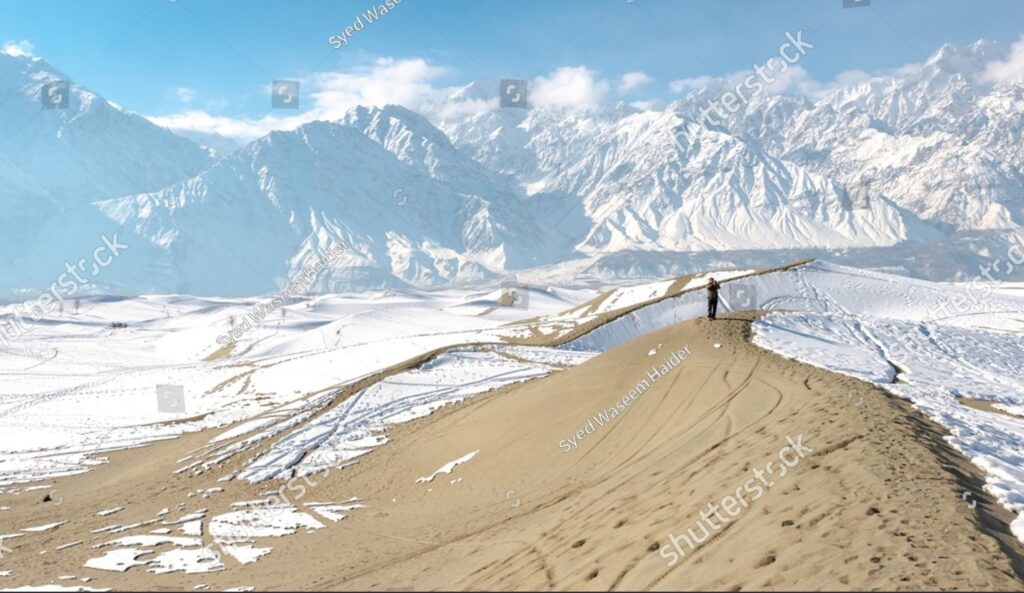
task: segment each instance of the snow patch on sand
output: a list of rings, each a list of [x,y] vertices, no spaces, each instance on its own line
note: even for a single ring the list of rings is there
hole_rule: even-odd
[[[123,572],[135,566],[147,566],[152,573],[159,574],[182,572],[192,574],[223,570],[224,566],[215,552],[206,547],[202,547],[202,540],[197,537],[189,537],[158,535],[135,535],[119,538],[93,547],[100,548],[111,546],[120,546],[105,552],[103,556],[86,560],[85,567],[116,572]],[[139,561],[138,558],[153,553],[159,545],[174,545],[173,549],[163,552],[148,560]]]
[[[306,507],[332,522],[337,522],[348,516],[349,511],[360,508],[366,508],[366,505],[358,503],[351,504],[311,502],[306,504]]]
[[[421,483],[432,482],[438,475],[449,474],[453,471],[455,467],[469,461],[475,457],[479,450],[476,450],[465,455],[457,459],[447,463],[428,476],[418,478],[415,483]]]
[[[22,531],[27,532],[44,532],[49,531],[55,529],[60,526],[67,523],[69,521],[58,521],[60,522],[51,523],[33,527],[23,528]]]
[[[267,505],[260,509],[233,511],[215,516],[210,520],[209,531],[216,543],[236,541],[245,539],[291,535],[303,527],[310,531],[323,528],[324,525],[308,514],[301,512],[295,506],[283,505]]]

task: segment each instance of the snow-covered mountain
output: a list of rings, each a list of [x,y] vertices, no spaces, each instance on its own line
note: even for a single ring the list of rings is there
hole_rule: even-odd
[[[533,195],[563,192],[581,201],[579,221],[589,230],[581,250],[594,258],[589,270],[606,278],[621,273],[645,275],[643,270],[682,271],[668,264],[681,249],[689,262],[742,264],[752,251],[776,251],[775,263],[796,255],[839,257],[857,265],[884,265],[933,279],[970,278],[978,273],[978,265],[1004,254],[1019,241],[1024,209],[1024,83],[995,83],[984,76],[987,64],[1008,59],[1011,48],[983,40],[967,47],[944,46],[924,63],[837,87],[813,96],[762,93],[751,98],[738,112],[715,123],[701,117],[702,110],[736,85],[734,80],[710,81],[660,112],[643,112],[621,104],[613,108],[566,113],[551,109],[496,109],[458,118],[459,110],[449,108],[436,118],[455,144],[490,166],[516,176]],[[494,85],[469,86],[450,100],[480,99]],[[666,148],[670,129],[678,151]]]
[[[762,146],[765,152],[856,187],[869,188],[929,221],[949,225],[959,231],[1018,229],[1024,222],[1024,154],[1020,149],[1024,135],[1024,87],[1023,83],[993,84],[982,79],[986,64],[1008,57],[1009,48],[986,40],[964,47],[944,46],[924,63],[892,75],[875,77],[832,90],[816,101],[790,96],[761,96],[748,103],[739,114],[722,122],[726,132]],[[671,107],[685,116],[695,117],[707,98],[700,90]]]
[[[346,244],[345,255],[320,275],[315,290],[337,290],[410,284],[421,287],[494,282],[511,273],[530,278],[638,277],[683,271],[678,266],[738,263],[741,257],[767,264],[821,254],[856,265],[879,265],[935,279],[970,278],[977,264],[1005,252],[1024,220],[1024,83],[994,83],[979,76],[986,64],[1008,56],[1008,48],[987,41],[964,47],[945,46],[926,62],[885,76],[868,77],[810,96],[763,94],[752,98],[738,113],[713,126],[699,116],[702,108],[721,93],[728,81],[711,82],[658,112],[625,105],[589,109],[497,107],[496,84],[472,83],[419,114],[403,107],[355,108],[337,122],[312,122],[293,131],[272,133],[216,160],[198,145],[117,108],[77,85],[68,110],[41,111],[39,85],[61,75],[37,58],[0,56],[0,90],[12,89],[20,110],[0,112],[7,129],[30,129],[0,144],[0,181],[4,181],[5,230],[20,239],[22,261],[52,272],[39,278],[49,285],[69,250],[53,248],[53,236],[75,239],[64,243],[89,246],[105,224],[133,240],[132,252],[105,277],[116,289],[239,295],[280,289],[333,244]],[[5,286],[25,286],[24,278],[3,278]]]
[[[421,286],[476,282],[496,278],[502,269],[528,267],[553,261],[537,257],[552,251],[544,248],[551,235],[533,220],[513,180],[490,171],[454,148],[443,134],[421,116],[400,106],[355,109],[341,122],[316,121],[289,132],[274,132],[221,160],[199,175],[156,192],[102,201],[98,206],[107,216],[163,251],[164,271],[182,291],[205,292],[213,285],[224,291],[269,291],[284,284],[335,244],[346,245],[346,251],[320,278],[317,289],[335,290],[415,284]]]
[[[575,250],[593,256],[630,250],[673,251],[739,250],[756,245],[769,249],[826,247],[837,248],[888,246],[910,240],[935,239],[935,232],[881,194],[848,187],[801,164],[774,156],[747,138],[703,126],[673,107],[662,112],[640,110],[621,104],[611,109],[585,112],[556,109],[497,109],[439,122],[456,144],[482,162],[518,178],[534,200],[558,220],[569,220],[558,228],[575,239]]]
[[[143,117],[125,111],[86,88],[73,83],[69,84],[65,108],[45,109],[40,96],[47,84],[69,78],[39,57],[0,53],[0,90],[4,107],[0,112],[0,128],[3,134],[0,149],[5,179],[11,179],[19,189],[61,200],[62,204],[88,202],[100,197],[136,192],[141,188],[163,187],[201,169],[209,164],[209,156],[193,143],[151,123]],[[55,102],[60,100],[61,89],[55,89]]]
[[[0,205],[2,216],[3,251],[9,260],[0,269],[0,285],[7,287],[49,286],[63,269],[63,260],[84,255],[70,250],[89,251],[100,239],[100,233],[110,233],[114,227],[91,204],[97,200],[159,189],[196,173],[210,164],[211,156],[194,143],[152,123],[137,114],[128,113],[88,89],[71,82],[66,90],[47,86],[69,78],[38,57],[0,52]],[[52,90],[54,105],[66,104],[66,108],[44,109],[40,94]]]
[[[843,187],[833,180],[753,149],[741,139],[696,125],[670,112],[645,112],[622,118],[614,128],[602,134],[587,155],[551,176],[542,186],[542,191],[581,196],[583,212],[592,223],[579,249],[592,255],[631,249],[670,251],[730,250],[749,246],[752,241],[778,249],[827,245],[840,248],[891,245],[909,239],[909,229],[922,226],[881,196],[869,195],[855,209]]]

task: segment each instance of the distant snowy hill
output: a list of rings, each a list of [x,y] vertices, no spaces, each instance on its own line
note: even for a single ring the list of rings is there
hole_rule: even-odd
[[[497,83],[472,83],[419,114],[403,107],[355,108],[337,122],[313,122],[293,131],[272,133],[234,151],[223,139],[194,136],[195,143],[118,109],[90,91],[73,85],[69,109],[43,111],[39,104],[40,86],[62,76],[37,58],[0,55],[0,92],[9,92],[11,108],[0,112],[0,175],[4,233],[16,240],[5,248],[18,266],[0,274],[3,287],[44,287],[107,228],[131,237],[132,251],[108,271],[96,289],[242,295],[282,288],[331,245],[345,243],[347,253],[319,276],[313,290],[358,290],[378,287],[495,284],[507,276],[572,283],[587,278],[635,278],[684,272],[687,266],[770,264],[823,255],[849,264],[881,267],[934,279],[966,279],[975,275],[979,264],[1005,253],[1024,221],[1024,85],[987,83],[978,77],[985,64],[1008,55],[1008,47],[982,41],[966,47],[945,46],[924,63],[887,76],[868,77],[810,97],[766,94],[754,97],[740,112],[714,126],[700,119],[701,109],[728,87],[714,80],[658,112],[624,105],[590,109],[497,107]]]

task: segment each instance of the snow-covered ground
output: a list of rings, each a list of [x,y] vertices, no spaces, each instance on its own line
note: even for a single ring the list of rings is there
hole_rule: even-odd
[[[271,426],[276,417],[294,419],[299,412],[309,416],[341,386],[441,348],[466,343],[501,343],[510,337],[530,334],[515,321],[565,310],[598,294],[594,291],[518,289],[529,297],[518,306],[501,306],[501,291],[385,292],[296,298],[257,322],[248,317],[261,305],[271,306],[272,297],[244,300],[164,296],[83,299],[77,314],[68,305],[62,315],[25,321],[27,332],[12,342],[0,341],[0,480],[2,484],[80,472],[91,464],[94,452],[125,447],[250,419],[258,425]],[[168,395],[158,399],[157,386],[175,386]],[[0,307],[0,319],[9,318],[13,307]],[[238,340],[226,348],[233,326]],[[112,328],[114,322],[128,324],[123,328]]]

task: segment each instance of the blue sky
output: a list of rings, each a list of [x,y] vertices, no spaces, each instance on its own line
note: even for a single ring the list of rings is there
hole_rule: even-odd
[[[544,0],[402,0],[389,14],[355,34],[346,46],[336,50],[327,42],[377,2],[371,0],[293,1],[235,0],[0,0],[0,42],[26,42],[41,56],[75,80],[132,111],[158,117],[192,111],[225,118],[261,118],[269,112],[269,86],[272,79],[300,79],[312,90],[332,73],[358,73],[329,80],[334,91],[347,84],[362,85],[371,77],[382,86],[373,93],[386,93],[389,77],[410,77],[414,82],[404,93],[417,93],[418,85],[455,86],[477,79],[550,77],[560,67],[585,67],[593,78],[608,81],[607,100],[672,100],[672,80],[723,75],[749,68],[776,54],[786,32],[808,27],[805,38],[816,46],[799,64],[816,80],[829,80],[846,70],[880,71],[923,60],[944,43],[965,44],[983,38],[1011,44],[1024,34],[1024,2],[1017,0],[872,0],[868,8],[841,9],[842,0]],[[632,72],[634,85],[621,85],[623,75]]]

